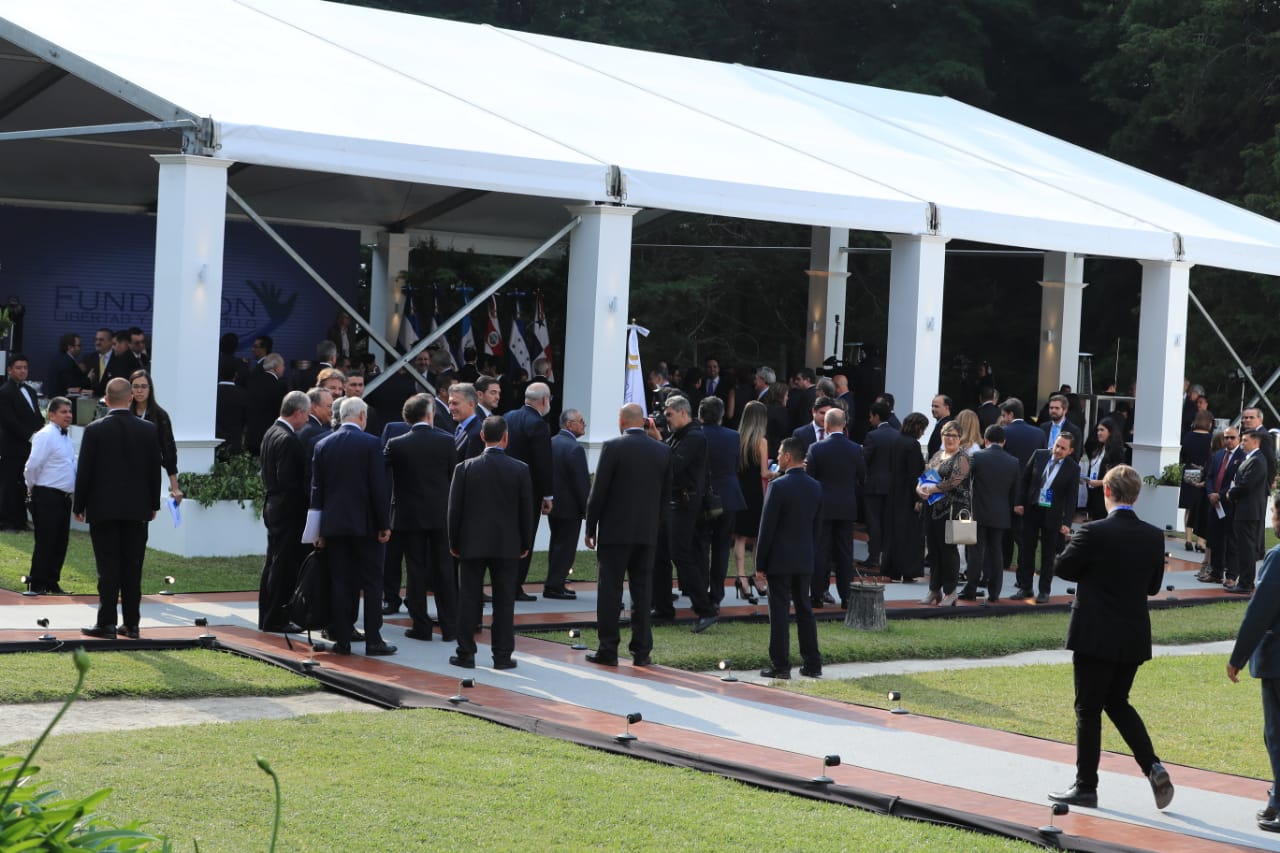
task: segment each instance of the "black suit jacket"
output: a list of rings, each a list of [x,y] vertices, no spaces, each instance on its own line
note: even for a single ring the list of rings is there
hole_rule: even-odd
[[[791,436],[801,441],[806,452],[814,444],[818,441],[817,430],[815,425],[811,419],[809,422],[798,427],[792,431]]]
[[[456,426],[454,439],[456,454],[456,461],[460,463],[477,456],[484,450],[484,444],[482,436],[482,429],[483,417],[478,410],[476,416],[467,423],[462,437],[456,434]]]
[[[487,449],[479,455],[456,466],[449,493],[448,522],[450,548],[463,559],[497,558],[516,559],[531,548],[534,529],[533,489],[528,466],[499,449]]]
[[[1034,452],[1046,447],[1046,434],[1037,427],[1027,424],[1024,420],[1018,419],[1005,426],[1006,434],[1005,450],[1016,458],[1020,466],[1024,468],[1029,463]]]
[[[1072,458],[1079,461],[1081,457],[1083,448],[1083,433],[1079,426],[1065,417],[1060,431],[1071,433],[1074,437]],[[1051,445],[1048,439],[1051,433],[1052,425],[1051,421],[1046,420],[1038,425],[1045,435],[1045,447],[1051,449]]]
[[[115,378],[129,379],[132,373],[142,367],[136,356],[131,351],[127,351],[122,355],[113,354],[108,363],[103,382],[104,392],[106,383]]]
[[[305,522],[309,495],[308,466],[304,444],[290,426],[282,420],[277,420],[265,433],[261,442],[259,458],[265,496],[263,518],[268,528],[281,528],[296,527],[300,532]]]
[[[56,396],[65,396],[71,387],[83,388],[87,385],[88,381],[85,373],[77,361],[64,351],[57,354],[54,358],[48,372],[48,378],[43,382],[42,393],[48,400]]]
[[[736,431],[720,425],[705,425],[701,428],[707,444],[708,483],[720,495],[724,512],[737,512],[747,508],[746,501],[737,476],[737,471],[740,455],[740,436]]]
[[[814,564],[814,543],[817,538],[822,510],[823,487],[799,466],[794,466],[770,484],[764,502],[755,550],[757,570],[769,575],[792,575],[812,573]]]
[[[1260,521],[1264,519],[1267,497],[1266,462],[1263,452],[1259,450],[1245,458],[1239,465],[1227,494],[1234,507],[1233,518],[1239,521]]]
[[[231,454],[239,454],[244,446],[244,436],[248,411],[248,394],[244,389],[234,384],[220,382],[217,387],[215,418],[215,436],[224,441],[224,449]]]
[[[1045,509],[1044,524],[1054,528],[1071,524],[1077,502],[1080,470],[1074,459],[1067,457],[1059,464],[1049,488],[1052,492],[1051,506]],[[1040,487],[1047,465],[1052,457],[1050,449],[1043,449],[1035,452],[1027,466],[1023,469],[1019,504],[1029,511],[1038,506]]]
[[[37,395],[29,385],[16,383],[8,378],[0,387],[0,456],[26,457],[29,452],[32,435],[44,426],[44,419],[39,413]]]
[[[821,484],[822,518],[853,521],[857,519],[857,495],[866,480],[866,466],[861,446],[849,439],[843,433],[836,433],[821,441],[809,446],[805,467],[806,472]]]
[[[888,495],[891,490],[893,475],[893,449],[902,434],[887,423],[882,423],[878,427],[867,432],[862,447],[867,467],[866,493],[874,495]]]
[[[590,486],[590,479],[585,451],[571,431],[562,430],[551,438],[553,481],[555,499],[550,517],[579,521],[584,517]]]
[[[595,537],[600,545],[637,544],[653,544],[657,540],[661,510],[671,491],[671,449],[664,443],[650,438],[639,428],[604,442],[586,507],[586,535]]]
[[[397,531],[414,531],[446,528],[449,486],[456,463],[456,451],[450,436],[426,423],[418,423],[406,432],[387,441],[382,452],[392,476],[391,528]]]
[[[693,420],[688,426],[673,433],[668,439],[668,444],[671,448],[671,498],[681,503],[679,511],[696,513],[700,512],[707,479],[707,444],[699,423]]]
[[[542,415],[527,404],[504,415],[508,429],[508,444],[505,453],[529,466],[533,489],[537,498],[554,497],[554,485],[550,430]]]
[[[979,419],[980,426],[983,432],[990,426],[999,422],[1001,411],[999,406],[994,403],[988,401],[980,405],[975,411]]]
[[[390,529],[389,515],[390,493],[379,439],[350,424],[345,424],[316,444],[312,464],[312,477],[310,507],[321,511],[320,536],[375,536],[381,531]]]
[[[974,520],[981,525],[998,529],[1009,529],[1012,525],[1012,507],[1019,501],[1020,471],[1017,460],[999,445],[992,445],[971,455],[971,469],[973,477],[972,496]]]
[[[946,415],[939,419],[935,424],[927,443],[927,455],[930,459],[940,450],[942,442],[941,437],[941,430],[946,424],[954,419],[954,415]]]
[[[259,369],[251,374],[247,384],[248,400],[248,410],[246,414],[246,448],[253,453],[257,453],[263,436],[272,423],[279,417],[281,402],[288,390],[286,383],[272,372]]]
[[[1216,493],[1220,495],[1224,511],[1229,515],[1233,513],[1234,509],[1226,494],[1234,478],[1235,473],[1243,459],[1245,455],[1238,447],[1229,457],[1225,448],[1216,452],[1211,458],[1210,462],[1205,471],[1204,478],[1206,495]],[[1214,485],[1217,480],[1219,469],[1226,467],[1222,474],[1220,490],[1215,490]]]
[[[118,409],[85,427],[78,460],[72,512],[85,515],[89,523],[104,521],[148,521],[160,507],[160,452],[155,426],[133,415],[126,409]]]
[[[1066,644],[1068,649],[1105,660],[1138,663],[1151,659],[1151,634],[1147,597],[1160,591],[1164,570],[1164,536],[1158,528],[1141,521],[1130,509],[1116,509],[1105,518],[1085,524],[1075,532],[1055,562],[1055,575],[1077,584]]]
[[[789,421],[788,430],[793,431],[807,423],[812,421],[812,409],[817,396],[817,389],[815,385],[805,389],[790,389],[786,406]]]

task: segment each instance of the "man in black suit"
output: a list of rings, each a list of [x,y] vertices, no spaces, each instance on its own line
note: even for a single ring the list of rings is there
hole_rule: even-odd
[[[894,430],[900,432],[902,428],[902,424],[900,420],[894,412],[895,401],[894,394],[887,392],[883,392],[878,394],[873,402],[883,402],[889,408],[889,416],[887,421]]]
[[[1262,438],[1259,450],[1265,462],[1266,474],[1265,487],[1268,492],[1275,488],[1277,471],[1277,457],[1274,437],[1267,433]],[[1250,429],[1265,429],[1263,411],[1257,407],[1243,410],[1240,419],[1241,436]],[[1258,523],[1259,530],[1256,539],[1258,550],[1254,559],[1260,559],[1264,556],[1265,530],[1265,519]]]
[[[296,370],[291,378],[291,384],[294,389],[306,391],[315,386],[317,377],[322,370],[333,368],[336,360],[337,347],[333,342],[326,339],[316,344],[316,358],[310,367]]]
[[[1222,583],[1226,577],[1228,567],[1236,565],[1232,559],[1235,549],[1232,523],[1234,506],[1226,497],[1226,492],[1244,455],[1240,448],[1240,428],[1230,425],[1223,432],[1224,447],[1214,454],[1204,472],[1205,498],[1208,502],[1206,538],[1209,545],[1209,559],[1195,578],[1200,582]],[[1219,506],[1223,514],[1219,518]]]
[[[867,477],[863,495],[863,504],[868,536],[868,557],[863,566],[878,574],[886,541],[888,501],[893,479],[893,450],[901,434],[889,424],[890,409],[882,400],[871,404],[869,412],[870,428],[866,434],[862,449],[867,469]]]
[[[236,384],[236,365],[234,361],[219,362],[219,379],[216,392],[215,419],[215,437],[221,439],[222,443],[217,449],[218,456],[224,459],[241,453],[244,449],[245,435],[249,406],[248,391]]]
[[[68,389],[73,388],[79,389],[85,386],[87,378],[78,360],[80,355],[81,343],[80,336],[73,333],[61,335],[59,342],[59,353],[54,357],[42,386],[42,394],[48,399],[67,396]]]
[[[604,442],[586,507],[584,545],[598,551],[597,627],[599,642],[597,651],[586,656],[587,661],[603,665],[616,665],[620,640],[619,615],[622,605],[623,576],[628,580],[632,611],[630,648],[635,666],[647,666],[651,662],[652,638],[650,627],[650,585],[654,564],[655,542],[659,537],[661,513],[670,493],[670,447],[646,435],[644,410],[637,403],[627,403],[619,411],[620,436]]]
[[[967,567],[966,585],[958,597],[963,600],[977,600],[977,586],[986,587],[988,601],[993,603],[999,600],[1005,567],[1002,563],[1003,539],[1011,524],[1013,507],[1018,501],[1021,472],[1016,459],[1005,450],[1005,429],[997,423],[986,429],[984,436],[986,447],[971,456],[973,516],[978,526],[977,541],[971,550],[972,564]]]
[[[514,606],[519,559],[531,550],[534,525],[534,493],[528,466],[504,452],[508,442],[506,421],[498,415],[484,420],[482,430],[485,449],[479,456],[458,464],[453,475],[449,493],[448,516],[450,551],[459,561],[459,587],[456,655],[450,657],[451,665],[474,669],[476,650],[475,633],[479,619],[485,570],[490,572],[493,603],[491,642],[494,669],[514,669]]]
[[[307,421],[299,432],[299,439],[303,442],[308,469],[308,484],[310,481],[310,465],[315,445],[332,432],[332,422],[335,399],[329,390],[321,387],[316,387],[306,391],[310,404],[310,411]]]
[[[551,438],[553,489],[556,499],[549,514],[550,538],[548,557],[548,571],[543,593],[545,598],[563,600],[576,599],[576,593],[564,586],[576,556],[578,530],[585,515],[590,483],[590,478],[585,451],[578,440],[586,431],[585,419],[579,410],[570,408],[563,411],[560,417],[560,431]]]
[[[477,456],[485,449],[481,429],[484,418],[477,410],[477,394],[475,386],[469,383],[456,383],[448,389],[448,407],[452,418],[455,423],[454,439],[457,463],[460,463]]]
[[[390,495],[379,438],[366,432],[367,404],[359,398],[344,398],[339,407],[340,428],[316,444],[313,458],[310,509],[321,511],[317,548],[323,549],[330,568],[331,616],[328,632],[334,654],[351,654],[352,626],[364,593],[363,624],[367,655],[394,655],[396,647],[385,642],[381,635],[382,619],[381,606],[383,583],[381,548],[390,538]]]
[[[1036,450],[1022,474],[1018,502],[1012,510],[1023,519],[1023,539],[1019,553],[1015,598],[1030,598],[1036,546],[1040,547],[1040,572],[1038,592],[1035,596],[1036,603],[1048,603],[1053,576],[1054,559],[1069,533],[1078,494],[1079,466],[1072,457],[1073,433],[1063,430],[1050,450]]]
[[[284,358],[278,353],[271,353],[262,359],[259,370],[252,372],[248,380],[247,389],[249,407],[246,416],[245,446],[249,453],[258,454],[262,437],[275,420],[281,403],[288,389],[283,379],[285,368]]]
[[[105,392],[105,387],[107,379],[107,366],[113,354],[112,342],[113,338],[112,330],[105,328],[96,330],[94,338],[94,350],[83,357],[81,361],[81,366],[87,378],[86,388],[91,388],[95,397],[101,397]]]
[[[936,422],[927,444],[927,458],[931,459],[941,448],[941,429],[947,423],[954,419],[952,398],[944,394],[940,394],[935,396],[931,402],[931,413]]]
[[[126,329],[114,332],[112,347],[112,356],[107,365],[105,376],[107,380],[118,377],[128,379],[134,372],[142,367],[131,347],[132,337],[131,331]]]
[[[29,362],[24,354],[15,353],[10,356],[7,370],[8,378],[0,388],[0,530],[24,531],[28,529],[26,500],[27,492],[23,471],[31,450],[31,438],[44,424],[35,390],[26,383]]]
[[[128,329],[130,351],[137,366],[135,369],[142,369],[151,372],[151,358],[146,346],[146,336],[144,330],[139,327],[135,326]]]
[[[1050,397],[1048,404],[1048,419],[1039,424],[1040,429],[1045,433],[1046,439],[1044,447],[1052,447],[1058,436],[1063,432],[1069,432],[1073,437],[1073,452],[1072,457],[1078,462],[1080,458],[1083,446],[1083,433],[1078,426],[1066,418],[1069,405],[1068,398],[1062,394],[1056,394]]]
[[[124,633],[131,638],[139,638],[141,579],[149,522],[159,509],[161,465],[159,443],[154,425],[129,413],[132,391],[128,379],[116,378],[107,383],[106,398],[109,414],[86,427],[80,448],[72,508],[76,521],[88,521],[98,577],[99,608],[95,626],[82,628],[82,634],[103,638],[117,635],[116,608],[119,599]]]
[[[979,405],[976,410],[980,425],[984,433],[987,428],[998,423],[1001,416],[1001,409],[997,403],[999,391],[993,386],[985,385],[980,387],[978,391]]]
[[[820,484],[822,504],[815,550],[815,562],[810,588],[813,607],[821,608],[827,599],[830,567],[834,562],[837,591],[842,607],[847,606],[850,585],[853,577],[853,526],[858,514],[858,494],[866,481],[866,464],[861,446],[847,438],[844,432],[846,413],[836,406],[826,412],[824,426],[825,438],[807,447],[806,472]]]
[[[554,479],[552,469],[551,434],[545,418],[551,406],[551,390],[545,383],[534,382],[524,390],[524,406],[504,414],[508,430],[507,455],[524,463],[529,467],[534,492],[530,543],[535,540],[539,517],[550,513],[554,504]],[[537,597],[522,590],[528,575],[533,547],[521,557],[517,579],[516,600],[523,602],[535,601]]]
[[[1001,406],[1001,424],[1005,429],[1006,440],[1004,449],[1018,461],[1020,471],[1025,469],[1035,451],[1046,447],[1046,436],[1039,428],[1025,422],[1023,404],[1017,397],[1009,397]],[[1022,539],[1023,521],[1021,516],[1015,515],[1008,535],[1004,537],[1002,556],[1002,567],[1014,569],[1013,554],[1015,542],[1020,546]]]
[[[708,488],[713,489],[720,499],[722,512],[714,517],[703,516],[696,527],[696,554],[708,579],[708,593],[712,603],[717,609],[723,600],[736,513],[746,509],[746,502],[737,477],[737,469],[740,459],[740,437],[736,431],[722,425],[725,403],[718,396],[708,395],[699,403],[699,419],[707,445],[707,466]],[[755,603],[755,599],[749,596],[750,603]]]
[[[789,418],[788,430],[792,432],[807,424],[811,419],[811,413],[818,395],[815,384],[816,378],[813,370],[808,368],[802,368],[793,374],[793,383],[788,395],[786,407]]]
[[[1159,591],[1164,571],[1164,536],[1159,529],[1138,519],[1132,508],[1142,486],[1139,474],[1129,466],[1119,465],[1106,472],[1103,488],[1108,517],[1085,524],[1077,530],[1054,565],[1058,575],[1077,584],[1065,646],[1073,652],[1077,736],[1077,770],[1074,784],[1065,792],[1049,794],[1052,801],[1096,809],[1101,736],[1101,715],[1105,711],[1125,741],[1152,788],[1158,810],[1168,807],[1175,790],[1153,747],[1141,717],[1127,699],[1139,666],[1151,657],[1151,631],[1147,599]]]
[[[393,492],[391,514],[392,536],[401,541],[406,567],[406,604],[413,623],[404,636],[430,642],[432,635],[432,624],[427,607],[427,589],[434,591],[438,621],[445,641],[454,641],[457,621],[457,580],[453,560],[449,552],[447,515],[449,487],[456,463],[456,451],[448,433],[434,428],[434,396],[424,392],[410,397],[403,406],[403,421],[411,426],[407,432],[387,441],[383,453],[392,478]]]
[[[823,440],[827,435],[825,425],[825,415],[835,404],[831,398],[824,396],[817,396],[813,403],[810,420],[792,431],[791,435],[801,441],[806,452],[810,445]]]
[[[1233,505],[1234,565],[1228,566],[1228,573],[1235,577],[1235,582],[1225,587],[1228,592],[1247,594],[1253,592],[1260,520],[1265,518],[1268,483],[1266,479],[1266,462],[1261,447],[1269,438],[1269,433],[1262,428],[1242,432],[1242,442],[1245,453],[1226,495]]]
[[[457,379],[462,382],[474,383],[480,374],[477,365],[477,350],[473,347],[466,347],[463,351],[463,365],[458,369]]]
[[[305,525],[310,486],[305,447],[298,434],[310,416],[310,401],[302,391],[291,391],[282,399],[279,417],[265,433],[260,446],[260,469],[264,491],[263,520],[267,530],[267,550],[261,576],[259,595],[259,631],[288,632],[295,630],[288,617],[288,603],[297,586],[298,572],[305,554],[301,539]]]
[[[822,676],[822,661],[817,639],[816,623],[810,603],[810,584],[823,503],[823,486],[806,473],[802,449],[795,438],[782,441],[777,462],[782,473],[770,486],[765,498],[756,545],[756,573],[759,584],[767,582],[770,620],[769,666],[761,671],[763,678],[790,679],[789,626],[788,613],[793,602],[802,663],[801,674],[814,678]]]
[[[704,391],[706,396],[714,396],[718,398],[728,407],[730,397],[733,393],[734,389],[732,377],[721,375],[721,368],[718,358],[713,356],[704,359]]]

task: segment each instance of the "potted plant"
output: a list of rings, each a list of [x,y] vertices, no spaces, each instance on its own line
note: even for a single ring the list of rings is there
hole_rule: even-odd
[[[1183,532],[1185,528],[1183,521],[1183,513],[1177,508],[1182,484],[1183,468],[1182,463],[1173,463],[1165,466],[1159,475],[1150,475],[1143,478],[1144,485],[1135,504],[1135,511],[1141,519],[1169,531]]]

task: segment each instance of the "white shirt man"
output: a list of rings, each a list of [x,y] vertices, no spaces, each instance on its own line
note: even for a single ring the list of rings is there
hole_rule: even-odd
[[[30,571],[30,585],[32,592],[66,594],[59,585],[60,575],[68,544],[71,506],[76,474],[75,452],[68,430],[73,418],[73,408],[69,400],[57,396],[49,403],[49,423],[33,435],[30,454],[23,470],[34,524],[34,543]]]

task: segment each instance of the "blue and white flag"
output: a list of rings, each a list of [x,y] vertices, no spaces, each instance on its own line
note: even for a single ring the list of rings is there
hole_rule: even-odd
[[[415,345],[422,335],[418,316],[415,305],[414,291],[406,289],[402,294],[400,302],[400,314],[399,331],[397,344],[402,352],[406,352]]]
[[[508,349],[513,369],[518,368],[523,369],[527,376],[532,376],[531,359],[524,335],[524,323],[520,315],[519,301],[517,300],[508,338]]]
[[[465,363],[465,353],[468,348],[475,350],[476,345],[472,328],[471,319],[469,315],[465,315],[460,322],[461,332],[460,344],[455,359],[455,363],[460,364]]]

